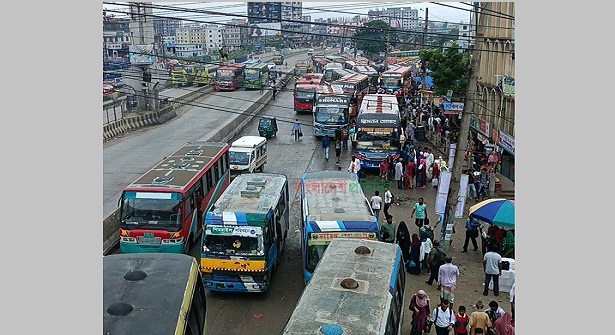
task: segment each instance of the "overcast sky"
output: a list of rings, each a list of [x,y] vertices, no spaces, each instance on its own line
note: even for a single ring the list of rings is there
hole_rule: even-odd
[[[366,15],[369,10],[374,10],[388,8],[409,7],[413,9],[419,9],[419,17],[425,18],[425,9],[428,8],[428,19],[433,22],[444,21],[457,23],[462,21],[469,22],[470,15],[469,11],[470,7],[458,2],[443,2],[439,3],[421,2],[349,2],[303,2],[303,15],[311,15],[312,19],[319,18],[327,18],[350,17],[357,15]],[[154,2],[155,5],[164,5],[179,8],[187,8],[208,10],[231,14],[247,15],[246,2],[174,2],[170,3],[166,2]],[[174,14],[174,16],[196,19],[216,23],[216,21],[227,21],[231,19],[231,16],[222,17],[218,16],[187,13],[185,14]],[[170,12],[164,12],[154,11],[154,15],[170,15]],[[120,7],[103,4],[103,8],[121,8],[123,11],[125,7]]]

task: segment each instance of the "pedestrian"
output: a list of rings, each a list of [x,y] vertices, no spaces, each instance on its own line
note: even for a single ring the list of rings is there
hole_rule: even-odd
[[[299,136],[300,137],[303,135],[301,130],[301,126],[298,119],[296,119],[292,129],[292,133],[294,136],[294,140],[297,141],[299,140]]]
[[[393,198],[393,194],[390,192],[390,188],[388,186],[384,189],[386,190],[384,196],[384,211],[385,217],[389,215],[389,213],[388,211],[392,203]]]
[[[474,251],[478,250],[478,246],[476,238],[479,236],[479,228],[481,224],[475,219],[474,220],[473,214],[470,214],[466,222],[465,240],[462,248],[462,252],[467,252],[467,248],[471,238],[474,249]]]
[[[414,233],[416,234],[412,234],[412,241],[410,246],[409,261],[408,265],[407,270],[410,274],[420,275],[421,271],[420,262],[420,251],[421,243],[418,234]]]
[[[325,160],[328,162],[329,160],[330,139],[329,139],[328,135],[325,135],[322,140],[321,144],[324,151]]]
[[[342,147],[345,152],[346,150],[347,152],[348,148],[349,132],[347,128],[342,128],[341,133],[341,137]]]
[[[349,132],[349,138],[351,142],[353,149],[357,148],[356,147],[357,141],[357,137],[356,128],[354,122],[354,120],[350,127]]]
[[[463,305],[458,307],[458,312],[455,316],[456,320],[455,325],[455,335],[467,335],[468,333],[469,318],[471,318],[466,313],[466,309]],[[452,305],[451,308],[452,310]]]
[[[484,198],[489,198],[488,187],[489,187],[490,179],[489,175],[487,172],[487,168],[483,167],[482,169],[481,167],[481,172],[479,178],[479,184],[478,197],[480,200],[484,200]]]
[[[467,170],[463,172],[467,174],[468,174],[468,187],[467,198],[470,199],[476,199],[478,198],[477,194],[477,190],[475,186],[475,179],[474,174],[472,170]]]
[[[389,243],[394,243],[395,241],[396,235],[397,225],[398,224],[393,221],[393,217],[392,215],[388,215],[387,217],[386,215],[386,222],[381,225],[380,233],[381,237],[381,241]]]
[[[477,335],[484,334],[488,328],[493,327],[493,325],[487,313],[484,312],[484,306],[482,301],[478,300],[475,306],[476,310],[470,314],[469,327],[470,325],[470,335]],[[480,328],[480,334],[478,331]]]
[[[448,300],[450,304],[450,308],[453,309],[454,302],[456,290],[456,285],[457,279],[460,274],[458,266],[452,264],[452,257],[447,255],[444,259],[445,263],[441,265],[438,271],[438,282],[441,288],[441,298]]]
[[[495,296],[499,296],[499,277],[501,276],[502,266],[502,257],[498,254],[499,249],[497,245],[492,245],[488,252],[484,255],[483,260],[483,265],[485,276],[483,295],[487,297],[489,290],[489,285],[492,279],[493,281],[493,291]]]
[[[452,311],[449,307],[449,302],[445,299],[440,299],[440,305],[433,310],[431,317],[436,329],[436,335],[448,335],[455,325],[456,319]]]
[[[388,169],[388,173],[387,180],[390,181],[394,180],[394,174],[395,162],[393,157],[390,154],[386,157]]]
[[[418,234],[421,239],[421,246],[420,253],[421,269],[426,273],[430,273],[430,268],[428,263],[429,255],[433,247],[433,230],[429,229],[432,233],[431,235],[427,234],[423,235],[424,234]],[[432,228],[425,224],[420,230],[426,231],[428,230],[423,228]]]
[[[479,228],[479,232],[481,237],[481,249],[483,257],[486,253],[489,245],[488,238],[488,231],[491,226],[491,224],[487,222],[482,222]]]
[[[512,314],[509,312],[505,312],[503,316],[497,319],[497,320],[494,325],[495,330],[497,335],[513,335],[515,334],[515,330],[514,323],[512,320]]]
[[[429,304],[430,300],[429,297],[424,290],[418,290],[412,297],[410,301],[409,308],[412,313],[411,330],[410,335],[422,335],[425,328],[430,310]]]
[[[337,140],[342,140],[342,128],[343,127],[339,126],[335,129],[334,134],[334,139]]]
[[[515,314],[515,283],[513,283],[511,287],[511,289],[509,293],[510,297],[510,302],[512,317],[513,322],[514,322]]]
[[[491,322],[494,326],[498,319],[500,319],[505,313],[505,311],[498,305],[497,301],[493,300],[489,303],[489,308],[485,309],[484,312],[488,315]]]
[[[404,220],[400,222],[397,228],[396,241],[400,248],[401,249],[404,263],[404,266],[408,264],[411,258],[410,250],[411,246],[410,234],[407,226]]]
[[[408,187],[411,189],[415,188],[414,187],[415,181],[414,183],[416,171],[416,162],[415,164],[414,159],[412,156],[412,151],[409,156],[409,161],[407,165],[406,172],[408,183]],[[410,149],[413,150],[415,149]]]
[[[423,197],[419,198],[418,202],[414,204],[413,209],[411,214],[411,218],[413,217],[416,212],[416,214],[415,225],[419,228],[421,228],[425,223],[425,219],[427,215],[426,208],[427,210],[427,206],[423,201]]]
[[[438,279],[440,265],[444,264],[444,258],[447,256],[441,248],[440,241],[434,239],[433,243],[433,247],[429,254],[428,260],[428,264],[430,269],[430,277],[425,284],[432,285],[433,281]],[[440,289],[440,287],[437,288]]]
[[[335,141],[335,145],[334,143],[335,148],[336,160],[336,164],[338,164],[340,163],[341,149],[341,145],[340,141]]]
[[[421,151],[417,157],[418,162],[416,163],[418,164],[417,169],[416,188],[420,188],[418,187],[424,188],[423,184],[424,182],[424,178],[426,178],[425,171],[425,159],[424,159],[422,151]]]
[[[378,221],[379,221],[379,214],[381,207],[382,199],[379,195],[379,191],[377,189],[375,192],[375,195],[371,197],[370,202],[371,207]]]
[[[358,173],[360,169],[360,164],[354,155],[351,157],[351,161],[348,168],[348,172],[350,172],[353,177],[358,179]]]
[[[380,164],[379,166],[379,170],[380,172],[379,177],[384,180],[387,180],[388,170],[388,162],[387,160],[383,160]]]
[[[397,183],[398,189],[403,189],[403,158],[399,158],[398,162],[395,165],[395,174],[394,179],[395,179]]]
[[[275,84],[275,80],[272,80],[271,82],[272,96],[272,100],[275,100],[276,95],[277,91],[276,85]]]

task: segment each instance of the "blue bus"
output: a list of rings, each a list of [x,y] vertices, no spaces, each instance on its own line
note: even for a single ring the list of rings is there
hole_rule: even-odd
[[[118,71],[103,71],[103,82],[113,83],[118,88],[123,86],[124,85],[122,72]]]
[[[380,239],[380,228],[379,223],[366,198],[356,176],[344,171],[318,171],[305,173],[302,177],[301,184],[301,215],[302,219],[301,226],[301,242],[304,277],[305,283],[309,282],[315,269],[328,245],[334,239],[339,237],[365,239],[376,241]]]
[[[362,163],[361,169],[378,169],[381,162],[385,160],[389,154],[395,159],[399,157],[401,148],[400,137],[401,118],[400,117],[398,103],[395,95],[383,94],[367,94],[363,98],[356,120],[357,126],[357,144],[353,150],[354,154]]]
[[[312,278],[304,290],[282,333],[284,335],[315,334],[330,334],[397,335],[401,334],[405,308],[405,275],[401,250],[397,244],[356,239],[337,238],[331,242],[315,270]]]

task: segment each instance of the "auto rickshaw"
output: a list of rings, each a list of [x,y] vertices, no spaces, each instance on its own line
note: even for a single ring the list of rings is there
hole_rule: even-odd
[[[275,117],[271,118],[272,117],[261,117],[259,120],[258,131],[260,136],[267,138],[273,137],[278,135],[276,134],[278,130],[277,121]]]

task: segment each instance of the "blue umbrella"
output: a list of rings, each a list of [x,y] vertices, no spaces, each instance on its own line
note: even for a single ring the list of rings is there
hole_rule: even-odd
[[[515,225],[515,208],[514,201],[507,199],[488,199],[470,207],[469,212],[476,219],[487,222],[500,227],[510,229],[514,229]]]

